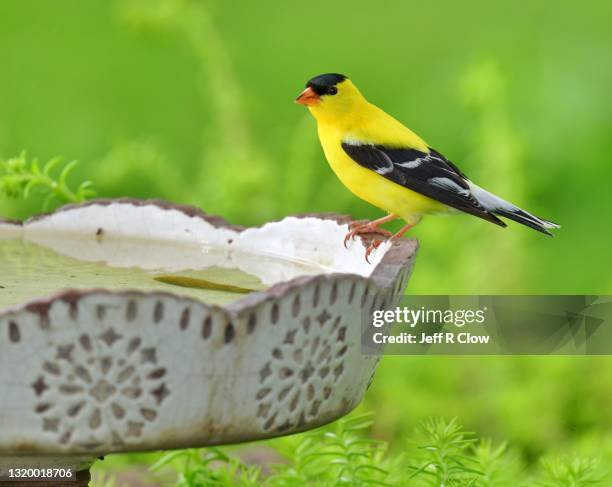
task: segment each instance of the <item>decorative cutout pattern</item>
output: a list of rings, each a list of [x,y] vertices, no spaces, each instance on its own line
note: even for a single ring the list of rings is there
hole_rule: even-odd
[[[41,417],[42,430],[55,435],[60,445],[76,445],[89,449],[96,449],[108,443],[109,428],[112,446],[122,446],[132,438],[137,439],[141,437],[145,428],[157,419],[159,408],[172,392],[165,381],[167,370],[158,363],[156,347],[144,347],[140,337],[128,337],[109,326],[96,336],[84,333],[79,336],[76,343],[60,344],[49,350],[47,359],[43,361],[41,373],[31,385],[36,400],[34,412]],[[98,312],[98,318],[105,312]]]
[[[321,410],[331,397],[335,386],[345,371],[344,360],[348,350],[347,337],[347,323],[343,322],[342,317],[333,314],[327,308],[311,310],[311,314],[292,320],[295,325],[280,335],[282,341],[272,349],[269,359],[258,373],[259,385],[255,397],[257,404],[257,420],[264,431],[283,433],[304,426],[318,416]],[[324,304],[321,298],[322,290],[317,283],[313,295],[313,302]],[[295,318],[299,312],[300,300],[296,297],[292,302],[291,314]],[[330,300],[335,302],[338,297],[338,289],[334,286],[331,291]]]
[[[133,325],[144,312],[148,330],[168,329],[165,322],[171,321],[173,333],[185,333],[199,338],[212,350],[226,350],[230,354],[237,353],[231,349],[244,345],[237,337],[244,323],[246,333],[239,337],[276,330],[271,336],[278,341],[268,349],[267,356],[258,360],[257,377],[258,385],[254,392],[254,407],[247,415],[254,420],[257,431],[268,435],[283,434],[306,428],[313,423],[346,411],[358,400],[359,390],[347,389],[347,372],[352,368],[345,362],[353,344],[348,327],[355,324],[355,315],[346,312],[363,306],[364,313],[389,306],[397,296],[381,291],[374,285],[354,281],[343,285],[335,282],[315,281],[311,286],[250,312],[243,317],[227,315],[217,322],[209,312],[202,313],[182,304],[171,306],[157,298],[145,304],[137,299],[126,300],[123,309],[117,312],[108,304],[96,304],[92,309],[95,325],[75,334],[72,342],[57,341],[44,352],[38,373],[29,382],[33,400],[32,411],[39,419],[42,432],[65,449],[84,451],[126,450],[141,443],[148,430],[153,433],[166,423],[160,410],[177,387],[169,379],[166,364],[160,362],[161,342],[152,342]],[[8,342],[17,345],[24,341],[27,330],[15,318],[7,321]],[[79,306],[78,302],[68,310],[69,318],[79,318]],[[117,313],[127,322],[125,326],[113,326]],[[372,380],[372,372],[368,366],[368,379]]]

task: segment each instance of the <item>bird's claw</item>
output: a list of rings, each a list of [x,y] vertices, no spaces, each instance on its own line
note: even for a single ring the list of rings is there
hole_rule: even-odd
[[[380,246],[383,242],[383,240],[374,240],[367,246],[365,254],[365,259],[368,264],[372,264],[371,263],[369,259],[370,254]]]
[[[347,250],[348,249],[348,245],[347,244],[349,240],[352,236],[352,232],[349,232],[345,237],[344,242],[344,246]]]
[[[349,223],[348,225],[349,231],[346,235],[344,241],[344,247],[348,249],[348,244],[349,240],[354,239],[357,234],[358,234],[360,229],[365,225],[369,223],[367,220],[357,220]]]

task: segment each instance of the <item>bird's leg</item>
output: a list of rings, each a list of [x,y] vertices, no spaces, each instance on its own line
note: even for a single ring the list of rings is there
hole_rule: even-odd
[[[412,223],[407,224],[399,230],[396,234],[392,235],[391,240],[396,240],[400,238],[409,230],[418,224],[420,220],[420,217],[418,220]]]
[[[349,226],[349,231],[345,237],[344,244],[346,248],[349,239],[354,239],[357,235],[364,234],[375,234],[382,235],[386,237],[391,237],[392,233],[379,227],[380,225],[398,218],[396,215],[391,214],[384,217],[368,222],[352,222]]]
[[[397,240],[402,237],[405,233],[416,225],[420,220],[420,219],[415,222],[407,224],[401,228],[398,232],[392,235],[389,240],[393,241]],[[382,244],[383,240],[375,240],[370,243],[366,249],[365,258],[368,263],[370,263],[369,258],[370,254]]]

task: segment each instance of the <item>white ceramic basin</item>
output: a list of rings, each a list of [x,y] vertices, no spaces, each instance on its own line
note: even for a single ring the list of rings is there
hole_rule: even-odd
[[[409,278],[417,245],[413,239],[380,246],[370,265],[365,261],[362,241],[355,241],[347,251],[342,244],[349,218],[330,215],[293,216],[255,228],[240,228],[191,208],[159,201],[99,200],[21,222],[0,222],[0,453],[5,463],[20,455],[22,462],[57,463],[57,459],[71,457],[75,464],[108,453],[231,443],[282,435],[316,427],[346,414],[362,400],[379,358],[361,354],[361,313],[391,306]],[[221,290],[177,286],[154,280],[162,275],[220,284]]]

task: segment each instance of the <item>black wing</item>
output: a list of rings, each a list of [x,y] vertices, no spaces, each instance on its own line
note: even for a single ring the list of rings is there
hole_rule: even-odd
[[[507,225],[481,205],[472,194],[465,175],[451,162],[438,152],[430,148],[430,152],[425,152],[414,149],[402,148],[392,148],[379,145],[367,144],[354,144],[343,141],[342,146],[345,152],[357,163],[402,186],[424,195],[456,209],[469,213],[501,226]]]

